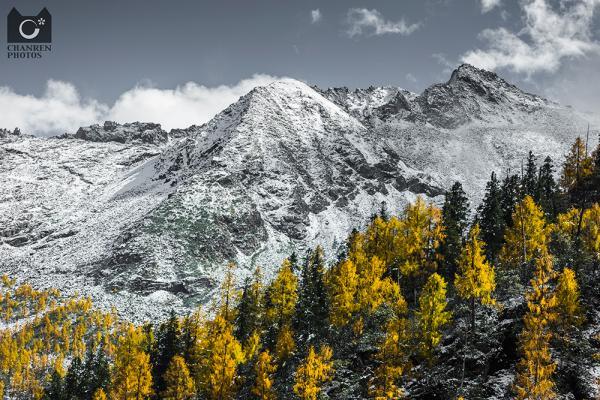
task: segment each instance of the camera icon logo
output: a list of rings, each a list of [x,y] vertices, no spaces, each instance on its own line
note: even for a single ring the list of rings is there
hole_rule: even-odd
[[[51,43],[51,16],[48,10],[44,8],[35,16],[23,16],[14,6],[7,17],[7,43]]]

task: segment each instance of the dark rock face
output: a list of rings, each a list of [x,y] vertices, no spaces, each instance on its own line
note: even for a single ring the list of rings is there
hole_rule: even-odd
[[[73,138],[91,141],[102,142],[112,141],[121,143],[134,142],[148,143],[155,144],[165,142],[168,137],[167,132],[161,129],[160,124],[150,123],[143,123],[137,122],[120,125],[112,121],[107,121],[101,126],[97,124],[86,127],[80,127]]]
[[[22,136],[22,132],[21,131],[18,127],[11,131],[8,129],[0,128],[0,138],[11,138],[9,137],[16,138]]]
[[[323,95],[357,117],[365,118],[367,122],[374,117],[382,121],[401,120],[423,124],[427,123],[442,129],[454,129],[473,121],[485,119],[490,111],[500,117],[510,120],[510,113],[518,110],[530,112],[550,104],[547,100],[524,92],[500,78],[496,73],[479,69],[467,64],[463,64],[453,72],[448,82],[431,86],[419,95],[395,88],[380,88],[378,97],[376,88],[350,90],[346,88],[337,88],[320,91]],[[373,102],[373,98],[378,100]]]

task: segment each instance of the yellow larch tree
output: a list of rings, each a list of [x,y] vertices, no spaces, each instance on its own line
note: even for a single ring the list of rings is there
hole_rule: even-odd
[[[275,278],[271,283],[268,289],[270,305],[267,310],[267,319],[270,323],[277,324],[279,329],[289,322],[294,314],[298,297],[298,278],[293,272],[291,262],[285,258]]]
[[[536,257],[545,255],[548,251],[548,245],[550,238],[551,226],[546,224],[545,216],[540,207],[536,204],[531,196],[526,196],[520,203],[516,205],[512,217],[513,226],[505,231],[505,243],[500,252],[500,259],[503,265],[514,268],[520,267],[531,261]]]
[[[528,310],[524,317],[524,326],[519,338],[522,357],[517,366],[517,375],[514,386],[515,393],[518,399],[538,400],[545,400],[555,398],[554,384],[552,377],[557,365],[552,359],[549,345],[552,337],[550,326],[556,319],[555,309],[556,305],[556,298],[551,288],[551,281],[555,278],[556,274],[553,269],[552,255],[546,254],[535,259],[536,270],[531,281],[531,288],[526,295]]]
[[[471,321],[471,333],[475,330],[476,307],[477,303],[485,305],[494,305],[495,301],[492,295],[496,286],[494,269],[486,260],[483,249],[484,243],[479,240],[480,228],[476,223],[471,230],[467,241],[458,259],[458,273],[455,277],[455,285],[458,295],[470,303]]]
[[[585,211],[583,216],[581,237],[584,247],[592,254],[594,254],[597,259],[600,259],[600,204],[596,203]]]
[[[92,400],[107,400],[107,398],[106,394],[102,388],[100,388],[96,390],[93,395]]]
[[[385,337],[379,348],[375,357],[380,363],[376,369],[374,376],[371,381],[370,394],[377,399],[396,399],[402,397],[402,390],[398,387],[398,382],[401,378],[411,367],[410,357],[411,355],[411,332],[409,322],[406,316],[408,310],[406,302],[402,296],[399,288],[395,282],[389,281],[390,285],[386,299],[386,303],[388,303],[393,311],[393,315],[386,327]]]
[[[152,389],[152,377],[149,356],[142,349],[145,339],[144,334],[141,328],[131,325],[127,325],[120,336],[114,363],[112,370],[112,386],[110,391],[112,400],[141,400],[146,399],[153,394]]]
[[[583,315],[579,297],[579,289],[575,274],[572,269],[565,267],[559,277],[555,291],[556,301],[557,323],[562,332],[570,330],[579,325],[583,322]]]
[[[333,363],[331,360],[333,353],[331,347],[324,345],[317,355],[315,351],[314,347],[310,346],[307,357],[303,361],[298,368],[295,375],[295,383],[293,389],[295,394],[303,400],[316,400],[321,390],[323,384],[333,378]]]
[[[556,227],[557,226],[557,231],[573,242],[579,237],[586,251],[600,259],[600,205],[596,203],[582,213],[580,209],[572,208],[566,212],[558,215]]]
[[[232,323],[235,318],[235,305],[239,298],[239,290],[236,289],[235,284],[235,273],[236,265],[233,263],[229,263],[227,267],[223,281],[221,285],[221,289],[218,312],[227,322]]]
[[[420,349],[421,353],[426,359],[431,360],[433,355],[433,351],[441,341],[442,335],[441,329],[451,320],[451,312],[446,310],[447,305],[446,290],[446,282],[439,274],[433,273],[428,279],[419,298],[419,307],[416,313],[418,324],[420,343]]]
[[[328,275],[327,284],[330,294],[331,307],[330,316],[330,320],[333,325],[337,327],[346,326],[358,308],[356,298],[358,282],[358,277],[355,263],[349,259],[345,259],[333,267]]]
[[[209,332],[209,345],[207,363],[207,378],[205,382],[205,391],[208,397],[213,400],[226,400],[234,397],[236,388],[237,372],[237,368],[244,360],[244,355],[241,344],[237,341],[233,334],[233,329],[230,323],[221,315],[217,315],[210,325]]]
[[[273,400],[277,397],[273,386],[274,378],[274,374],[277,368],[268,350],[265,350],[259,354],[255,367],[256,378],[254,386],[252,388],[252,393],[256,395],[261,400]]]
[[[196,392],[194,380],[192,379],[184,358],[180,356],[174,356],[170,361],[164,376],[166,386],[165,390],[161,393],[161,399],[166,400],[187,400],[191,399],[195,396]]]
[[[416,201],[405,208],[400,226],[400,234],[397,238],[399,271],[402,275],[410,279],[413,289],[413,298],[416,302],[418,288],[426,277],[437,269],[438,256],[436,251],[439,247],[444,237],[441,214],[441,210],[432,204],[428,205],[420,195]]]
[[[293,336],[293,332],[290,324],[287,324],[282,327],[277,336],[275,348],[275,356],[279,362],[284,362],[295,352],[296,346]]]
[[[567,191],[569,191],[576,187],[581,181],[593,173],[593,160],[586,152],[586,145],[584,141],[580,136],[575,141],[565,159],[561,176],[559,182],[561,186]]]

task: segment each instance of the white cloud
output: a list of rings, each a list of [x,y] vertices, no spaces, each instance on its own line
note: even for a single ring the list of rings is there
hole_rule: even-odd
[[[472,50],[462,56],[462,61],[490,70],[506,68],[516,72],[530,75],[537,72],[553,72],[557,70],[565,58],[580,58],[599,51],[600,45],[593,38],[591,32],[591,25],[595,9],[600,4],[600,0],[579,0],[561,1],[560,6],[557,10],[546,0],[524,0],[520,3],[522,8],[524,24],[523,29],[515,33],[505,28],[487,29],[480,33],[480,37],[488,43],[488,48]]]
[[[73,130],[80,126],[99,121],[108,112],[108,107],[93,100],[85,101],[80,98],[76,89],[72,84],[53,80],[49,80],[44,94],[40,97],[16,94],[10,87],[0,87],[0,109],[11,111],[0,113],[0,128],[6,128],[10,129],[18,127],[25,133],[46,134],[55,134]]]
[[[251,78],[243,80],[233,86],[222,85],[217,87],[207,87],[193,82],[189,82],[182,86],[172,89],[160,89],[145,87],[136,87],[122,94],[117,100],[108,114],[108,119],[119,122],[146,121],[161,123],[165,129],[188,127],[193,124],[202,124],[255,87],[269,84],[278,78],[267,75],[255,75]]]
[[[74,86],[70,83],[52,80],[48,81],[45,93],[40,97],[18,94],[8,87],[0,87],[0,109],[11,111],[0,114],[0,128],[12,129],[18,127],[25,133],[45,136],[60,134],[64,132],[75,132],[79,127],[101,122],[105,120],[113,120],[121,123],[137,121],[160,123],[164,129],[184,128],[194,124],[202,124],[255,87],[266,85],[278,78],[270,76],[257,74],[251,78],[243,80],[232,86],[223,85],[215,87],[207,87],[193,82],[189,82],[174,89],[162,89],[140,86],[135,87],[121,94],[113,105],[109,106],[92,99],[82,99]]]
[[[481,0],[481,5],[483,14],[484,13],[486,13],[490,11],[496,7],[500,6],[501,2],[501,0]]]
[[[352,37],[362,35],[376,35],[391,34],[410,35],[420,27],[422,23],[409,24],[403,18],[396,22],[386,21],[380,12],[375,9],[371,10],[364,8],[352,8],[348,10],[347,17],[348,28],[347,32],[348,36]]]
[[[319,9],[314,9],[316,10],[311,10],[311,23],[315,24],[316,23],[322,20],[322,15]]]

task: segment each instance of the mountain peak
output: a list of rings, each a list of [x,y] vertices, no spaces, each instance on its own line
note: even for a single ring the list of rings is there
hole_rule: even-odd
[[[463,63],[454,70],[451,75],[450,82],[457,79],[470,78],[476,78],[490,80],[498,79],[501,80],[495,72],[490,71],[483,69],[478,68],[472,65],[467,63]]]

